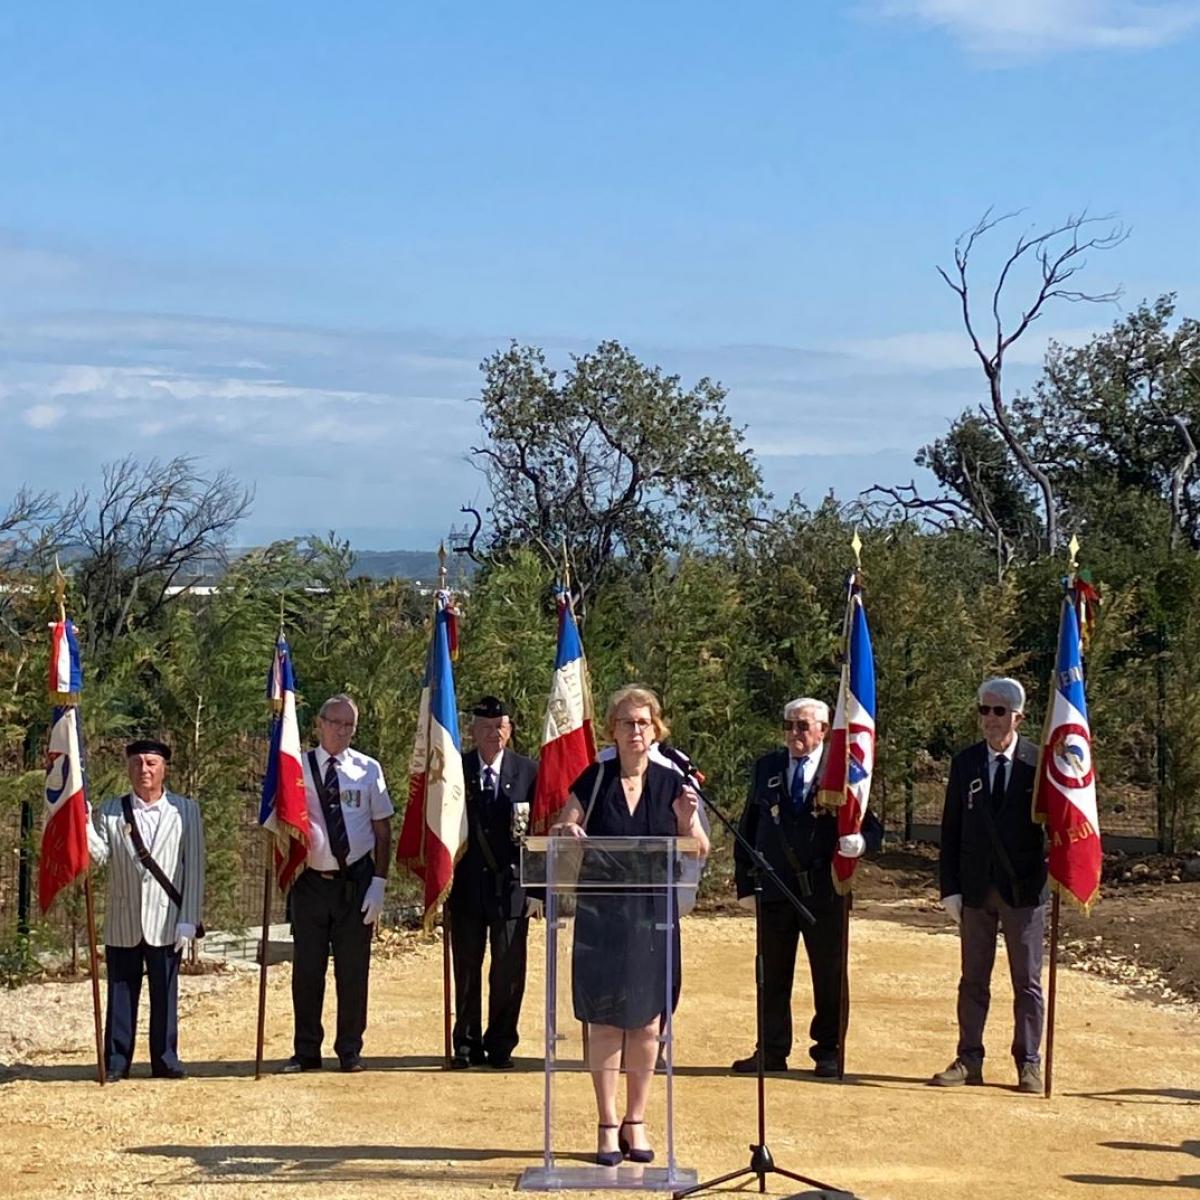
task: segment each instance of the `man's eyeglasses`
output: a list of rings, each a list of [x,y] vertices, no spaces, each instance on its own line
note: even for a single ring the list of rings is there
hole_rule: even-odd
[[[1015,710],[1003,705],[992,705],[980,704],[978,707],[978,712],[980,716],[993,715],[997,717],[1003,717]]]
[[[822,727],[822,722],[810,722],[806,720],[784,720],[781,727],[788,732],[804,733],[812,729]]]
[[[353,730],[356,723],[352,720],[341,720],[333,719],[322,715],[320,719],[326,724],[335,728]]]

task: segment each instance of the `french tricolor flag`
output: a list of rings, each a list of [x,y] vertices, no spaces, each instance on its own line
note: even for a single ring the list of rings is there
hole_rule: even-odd
[[[587,664],[569,592],[565,587],[559,586],[556,592],[558,615],[558,640],[554,674],[545,719],[534,803],[530,818],[532,832],[543,835],[565,803],[573,782],[595,758],[594,714]]]
[[[39,904],[43,912],[47,911],[58,893],[88,869],[86,784],[77,704],[83,681],[78,645],[73,624],[65,618],[52,625],[49,683],[51,696],[56,702],[47,750],[45,789],[45,819],[39,862]]]
[[[468,829],[457,707],[451,657],[457,638],[457,616],[448,592],[440,589],[436,595],[434,628],[420,702],[416,734],[410,765],[409,796],[397,848],[397,862],[424,881],[424,926],[431,929],[439,908],[450,891],[455,863],[465,847]]]
[[[301,746],[296,713],[295,680],[289,647],[282,634],[278,640],[267,680],[267,696],[272,708],[269,752],[263,784],[260,824],[274,835],[274,861],[279,888],[285,892],[304,868],[310,834],[310,822],[305,793]]]
[[[873,650],[861,589],[856,572],[848,583],[846,623],[846,648],[836,709],[825,758],[825,765],[820,787],[820,803],[837,811],[838,837],[859,833],[867,810],[875,760],[876,726],[876,694]],[[835,852],[832,865],[834,887],[842,895],[850,891],[857,860]]]

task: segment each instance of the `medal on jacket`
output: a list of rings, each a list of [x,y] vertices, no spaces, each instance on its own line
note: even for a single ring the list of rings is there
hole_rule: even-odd
[[[512,805],[511,822],[511,836],[514,843],[520,843],[527,833],[530,816],[530,804],[526,802],[519,802]]]
[[[768,778],[766,785],[768,791],[774,791],[782,788],[783,782],[783,775],[776,775]],[[780,824],[780,809],[777,801],[769,806],[770,815],[777,826]]]
[[[983,781],[977,777],[971,784],[969,788],[967,800],[967,806],[968,810],[973,810],[974,797],[983,790]]]

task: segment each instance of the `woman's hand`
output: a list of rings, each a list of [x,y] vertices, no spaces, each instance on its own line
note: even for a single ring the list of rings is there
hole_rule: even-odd
[[[677,820],[680,833],[684,835],[690,832],[697,815],[700,801],[698,793],[689,785],[685,784],[677,796],[672,806]]]
[[[551,836],[582,838],[586,838],[586,832],[579,824],[569,821],[563,821],[552,826],[550,830]]]

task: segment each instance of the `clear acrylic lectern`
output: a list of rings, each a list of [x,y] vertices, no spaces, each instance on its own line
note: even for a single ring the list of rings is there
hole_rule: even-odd
[[[544,1115],[544,1154],[542,1166],[525,1169],[517,1186],[531,1190],[588,1189],[678,1190],[696,1183],[697,1171],[677,1166],[674,1141],[673,1010],[680,984],[679,915],[693,904],[701,865],[695,839],[658,837],[530,837],[522,847],[522,886],[545,892],[546,937]],[[588,1062],[589,1042],[594,1061],[603,1040],[611,1045],[612,1029],[642,1027],[659,1020],[659,1067],[650,1082],[645,1128],[656,1157],[651,1165],[625,1161],[609,1168],[596,1163],[596,1104]],[[618,1088],[618,1120],[625,1109],[625,1062]]]

